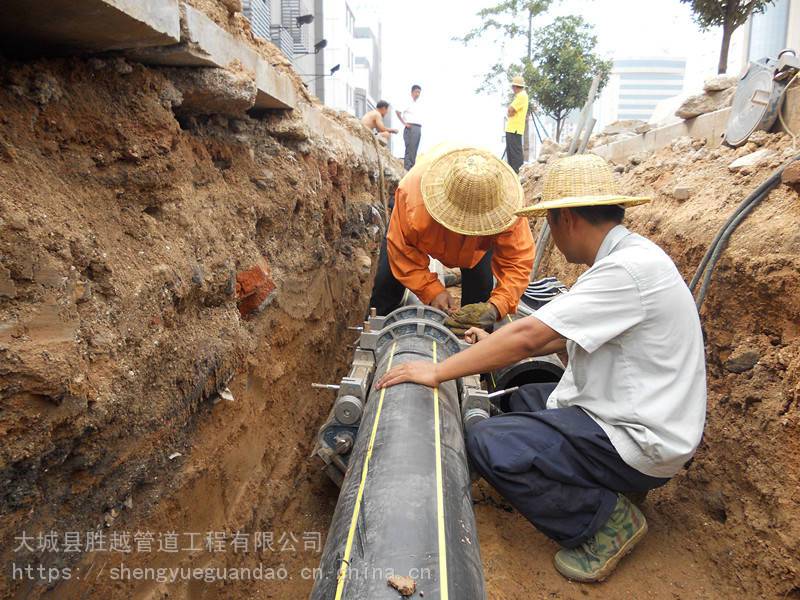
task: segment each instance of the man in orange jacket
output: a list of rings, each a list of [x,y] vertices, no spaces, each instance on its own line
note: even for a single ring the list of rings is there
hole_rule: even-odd
[[[382,246],[370,304],[383,316],[399,306],[406,288],[418,296],[422,302],[451,314],[448,325],[462,331],[473,325],[488,327],[497,320],[515,311],[520,298],[528,285],[534,257],[534,244],[528,223],[513,213],[523,207],[523,193],[517,176],[509,166],[490,153],[476,148],[459,148],[431,152],[421,157],[399,184],[386,238]],[[430,257],[437,259],[448,267],[460,267],[462,274],[462,308],[458,309],[456,302],[429,267]]]

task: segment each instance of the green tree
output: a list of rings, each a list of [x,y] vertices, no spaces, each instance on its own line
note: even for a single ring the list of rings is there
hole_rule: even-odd
[[[718,67],[718,73],[725,73],[727,69],[729,49],[732,36],[736,29],[745,23],[751,14],[763,13],[768,6],[774,4],[775,0],[681,0],[681,2],[691,5],[695,21],[703,31],[716,27],[721,26],[723,34]]]
[[[586,101],[594,74],[600,76],[599,92],[607,83],[613,62],[603,59],[595,53],[597,39],[591,26],[579,16],[557,17],[551,24],[534,31],[534,42],[529,58],[523,60],[522,65],[512,66],[509,70],[509,75],[522,74],[526,81],[530,95],[538,107],[556,122],[556,141],[560,141],[564,121],[569,112],[582,106]]]
[[[512,43],[526,46],[527,50],[525,57],[530,58],[533,47],[533,21],[535,17],[547,11],[554,0],[505,0],[493,6],[488,7],[479,11],[476,16],[480,19],[481,24],[467,33],[464,37],[455,39],[464,43],[468,44],[487,34],[493,34],[500,37],[503,43]],[[499,82],[503,89],[507,88],[508,65],[498,62],[489,69],[479,87],[477,92],[497,91]]]

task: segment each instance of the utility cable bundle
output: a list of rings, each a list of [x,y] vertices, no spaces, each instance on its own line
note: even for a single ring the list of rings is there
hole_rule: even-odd
[[[720,229],[711,243],[699,265],[689,285],[689,290],[694,294],[702,276],[703,281],[696,299],[696,305],[699,311],[703,303],[709,288],[713,271],[732,234],[738,226],[754,208],[760,204],[781,181],[781,175],[788,165],[800,159],[800,154],[786,163],[774,172],[752,193],[736,208],[734,212]]]
[[[517,313],[528,316],[561,294],[566,293],[569,289],[560,281],[554,277],[545,277],[529,284],[523,295]]]

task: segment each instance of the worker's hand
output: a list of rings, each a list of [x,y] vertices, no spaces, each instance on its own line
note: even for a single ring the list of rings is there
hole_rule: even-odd
[[[441,383],[438,377],[438,367],[436,363],[425,361],[413,361],[396,366],[382,376],[377,384],[377,389],[387,388],[402,383],[415,383],[434,388]]]
[[[407,129],[409,129],[413,126],[409,123],[405,123],[405,128]]]
[[[481,328],[477,327],[471,327],[465,332],[464,337],[465,341],[469,344],[474,344],[484,339],[490,335],[488,332]]]
[[[435,297],[431,302],[431,306],[449,314],[456,310],[458,306],[454,298],[445,289]]]
[[[486,330],[493,326],[499,317],[499,313],[494,305],[489,302],[483,303],[476,303],[463,306],[460,310],[453,312],[449,318],[445,320],[444,325],[449,328],[458,336],[463,336],[470,328],[480,328]]]

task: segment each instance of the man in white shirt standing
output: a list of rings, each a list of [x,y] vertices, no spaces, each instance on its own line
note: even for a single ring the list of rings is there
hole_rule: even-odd
[[[415,164],[421,136],[422,117],[420,107],[419,98],[421,94],[421,87],[416,84],[411,87],[411,96],[412,100],[405,110],[401,111],[397,110],[396,114],[401,122],[405,127],[403,136],[405,147],[404,164],[406,171],[410,171]]]
[[[571,289],[528,317],[514,322],[489,335],[478,328],[466,332],[472,347],[438,364],[423,361],[403,364],[383,376],[377,385],[384,387],[408,381],[437,387],[441,382],[471,374],[486,373],[525,358],[566,350],[570,361],[559,384],[533,384],[523,387],[509,399],[513,411],[478,423],[467,432],[467,453],[478,472],[541,531],[563,546],[554,559],[556,570],[571,580],[592,582],[604,580],[647,532],[645,516],[624,494],[645,492],[669,481],[693,455],[700,442],[705,421],[706,391],[704,348],[700,323],[692,296],[671,259],[655,244],[620,225],[626,208],[649,200],[616,194],[612,171],[601,157],[584,154],[559,160],[545,176],[542,202],[524,209],[517,214],[547,217],[556,246],[569,262],[589,265]]]

